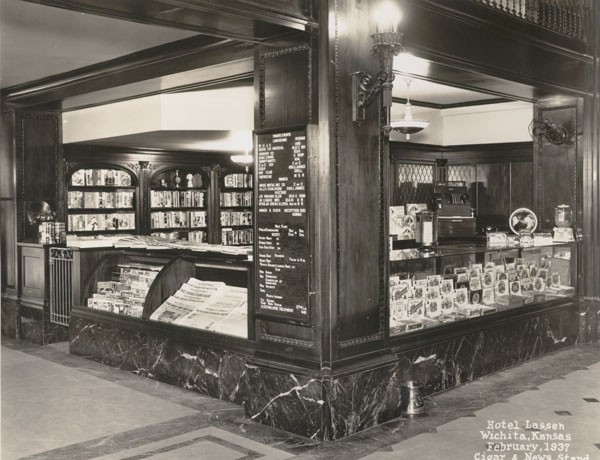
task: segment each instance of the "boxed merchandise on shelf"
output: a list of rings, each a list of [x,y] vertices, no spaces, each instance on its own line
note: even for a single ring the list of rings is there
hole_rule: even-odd
[[[87,209],[120,208],[133,208],[134,202],[134,191],[128,191],[103,192],[93,191],[88,191],[84,192],[78,191],[68,191],[68,209],[78,209],[82,208]]]
[[[160,190],[151,190],[151,207],[156,208],[164,207],[168,208],[183,207],[205,207],[205,192],[197,190],[178,191]]]
[[[221,211],[221,225],[224,226],[252,225],[252,211]]]
[[[68,217],[68,231],[74,232],[81,231],[106,231],[127,230],[131,230],[135,229],[135,214],[131,213],[115,213],[111,214],[70,214]]]
[[[71,177],[71,186],[107,186],[126,187],[131,186],[131,177],[127,172],[115,169],[81,169],[74,172]]]
[[[150,286],[163,266],[161,265],[154,265],[134,263],[132,264],[119,264],[115,279],[110,281],[97,281],[97,291],[87,300],[87,307],[136,317],[141,317],[143,312],[143,305]]]
[[[224,186],[227,188],[251,188],[252,186],[253,177],[252,174],[244,173],[239,173],[235,174],[229,174],[224,176]]]
[[[499,258],[497,254],[490,254],[490,259],[481,263],[477,263],[465,253],[465,265],[451,265],[451,269],[444,270],[444,275],[430,273],[434,266],[424,263],[425,272],[403,271],[399,270],[389,278],[390,320],[390,335],[395,335],[417,328],[425,328],[453,321],[486,315],[503,310],[516,308],[531,304],[574,295],[576,288],[564,284],[570,282],[570,250],[549,247],[523,250],[521,257],[513,257],[514,253],[508,253]],[[415,260],[413,255],[410,257],[394,259],[406,265]],[[456,257],[456,249],[450,249],[448,253]],[[564,259],[555,256],[567,254]]]
[[[247,245],[252,244],[253,240],[253,229],[239,229],[223,228],[221,234],[221,243],[225,245]]]
[[[244,192],[221,192],[220,197],[220,205],[223,207],[248,207],[252,206],[252,191],[248,191]]]
[[[68,194],[67,205],[69,209],[79,209],[84,208],[84,192],[78,191],[69,191]]]
[[[207,226],[207,211],[157,211],[151,213],[151,225],[153,229],[168,228],[176,228],[178,227],[185,228],[189,227],[194,228],[202,228]]]

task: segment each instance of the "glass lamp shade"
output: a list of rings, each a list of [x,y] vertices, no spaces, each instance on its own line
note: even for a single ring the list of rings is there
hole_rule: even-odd
[[[412,111],[412,106],[408,100],[405,106],[405,110],[404,117],[402,120],[390,122],[390,129],[399,132],[406,135],[406,140],[410,140],[410,135],[418,132],[426,128],[429,124],[429,122],[425,120],[418,120],[413,118]]]
[[[416,120],[403,120],[391,122],[391,128],[395,131],[408,135],[417,133],[426,128],[429,124],[429,122],[424,120]]]
[[[245,155],[233,155],[231,156],[231,160],[236,163],[241,164],[248,165],[253,163],[253,156],[248,154],[243,154]]]

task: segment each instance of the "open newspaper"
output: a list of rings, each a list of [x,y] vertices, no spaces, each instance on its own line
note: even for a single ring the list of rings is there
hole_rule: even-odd
[[[241,337],[247,338],[247,288],[229,286],[222,282],[202,281],[191,277],[176,293],[168,298],[151,316],[151,320],[159,321]]]

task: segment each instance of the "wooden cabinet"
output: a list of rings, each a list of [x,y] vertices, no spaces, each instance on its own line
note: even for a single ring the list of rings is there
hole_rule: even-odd
[[[252,216],[253,210],[252,174],[230,160],[229,155],[196,154],[191,152],[179,153],[161,152],[161,154],[129,153],[88,146],[65,146],[65,155],[67,167],[65,192],[68,212],[67,232],[82,235],[133,233],[225,245],[251,245],[253,240]],[[127,200],[116,200],[124,195]],[[107,184],[107,174],[112,177]]]
[[[47,247],[39,244],[29,243],[18,243],[19,263],[19,295],[22,303],[28,306],[43,309],[46,299],[47,275]]]

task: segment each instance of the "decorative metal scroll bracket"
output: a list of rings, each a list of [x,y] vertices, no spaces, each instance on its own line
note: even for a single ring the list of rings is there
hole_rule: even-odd
[[[353,101],[355,101],[353,108],[353,121],[359,128],[363,125],[366,119],[365,113],[367,108],[382,90],[388,79],[388,74],[384,71],[380,71],[375,78],[364,72],[359,71],[352,74],[352,79]]]
[[[376,54],[380,62],[380,70],[375,77],[367,73],[360,71],[355,72],[351,74],[352,78],[353,122],[359,127],[363,125],[366,119],[366,109],[372,102],[378,94],[382,93],[383,101],[383,105],[389,108],[392,104],[392,89],[395,76],[393,72],[393,61],[394,57],[404,50],[402,43],[403,34],[396,32],[385,32],[371,35],[374,45],[371,50],[371,54]]]
[[[557,145],[570,144],[572,141],[572,135],[567,128],[561,125],[557,124],[553,121],[549,119],[538,120],[534,119],[529,126],[530,135],[534,138],[538,137],[542,137],[552,144]]]

